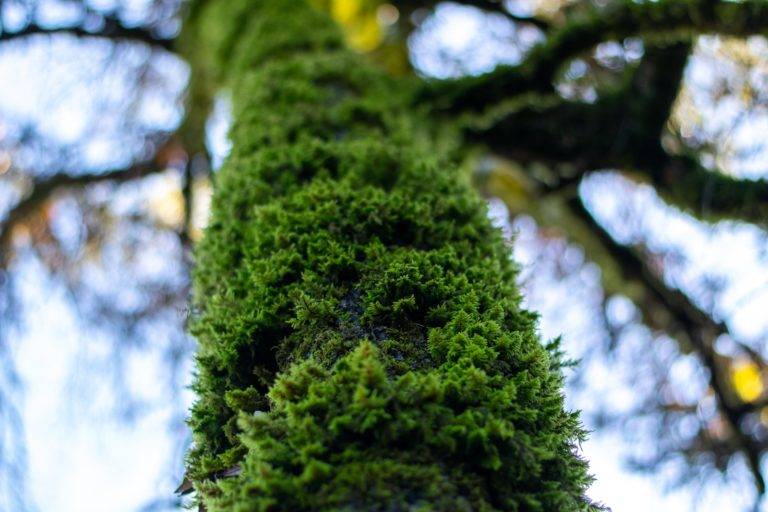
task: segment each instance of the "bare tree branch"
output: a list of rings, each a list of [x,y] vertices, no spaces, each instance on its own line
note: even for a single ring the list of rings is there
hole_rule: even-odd
[[[589,225],[594,235],[600,239],[607,252],[620,262],[620,266],[628,280],[641,282],[646,290],[651,301],[660,305],[673,316],[673,322],[680,328],[674,329],[665,328],[665,331],[684,335],[710,373],[710,385],[717,399],[719,409],[727,421],[742,452],[746,457],[758,491],[761,496],[765,493],[766,487],[760,468],[760,461],[764,448],[742,429],[742,420],[749,409],[738,403],[734,403],[734,395],[728,383],[728,377],[724,374],[722,365],[718,363],[714,342],[721,335],[732,336],[724,323],[715,321],[691,301],[683,292],[669,288],[638,253],[635,249],[620,244],[594,219],[579,197],[575,197],[568,203],[571,211]],[[654,322],[652,314],[645,319],[651,326]]]
[[[160,172],[166,168],[166,160],[168,144],[164,145],[153,158],[136,163],[130,167],[107,170],[100,173],[76,175],[61,172],[34,183],[29,193],[12,208],[0,228],[0,268],[7,266],[11,250],[11,240],[14,228],[35,211],[58,190],[65,188],[83,186],[106,181],[122,182],[146,176],[156,172]]]
[[[89,30],[79,26],[42,26],[36,23],[30,23],[21,30],[14,32],[0,31],[0,42],[11,41],[35,35],[44,35],[67,34],[78,37],[93,37],[111,39],[121,41],[131,41],[144,43],[170,51],[173,50],[174,41],[157,35],[149,29],[140,27],[127,27],[117,18],[113,16],[104,16],[102,26],[96,30]]]

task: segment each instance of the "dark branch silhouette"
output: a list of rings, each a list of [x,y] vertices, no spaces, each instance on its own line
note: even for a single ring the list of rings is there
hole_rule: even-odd
[[[79,26],[43,26],[37,23],[30,23],[20,30],[14,32],[4,31],[0,32],[0,42],[14,41],[31,36],[65,34],[77,37],[92,37],[109,39],[120,41],[138,42],[166,50],[173,50],[174,41],[158,35],[150,29],[141,27],[126,27],[117,17],[105,16],[99,28],[92,30]]]

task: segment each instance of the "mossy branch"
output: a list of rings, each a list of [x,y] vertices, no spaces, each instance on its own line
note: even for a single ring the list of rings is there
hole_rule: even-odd
[[[493,0],[461,0],[458,4],[474,7],[486,12],[498,14],[515,23],[534,26],[543,31],[550,30],[550,24],[545,20],[535,16],[523,16],[514,14],[507,9],[503,1]],[[411,13],[418,9],[434,8],[441,0],[396,0],[398,1],[392,2],[407,13]]]
[[[768,225],[768,181],[764,178],[753,180],[731,176],[720,171],[705,168],[694,155],[667,156],[658,166],[643,165],[642,170],[650,177],[658,192],[665,200],[702,220],[713,221],[732,219],[751,222],[764,227]]]
[[[654,185],[660,196],[672,204],[702,220],[736,219],[764,225],[768,216],[768,181],[736,178],[716,169],[706,169],[694,155],[671,155],[662,147],[661,136],[679,89],[690,46],[688,42],[650,47],[639,65],[633,70],[624,86],[612,91],[605,91],[595,103],[570,101],[552,96],[542,97],[534,96],[487,126],[467,129],[467,140],[486,145],[497,154],[520,162],[539,161],[564,171],[563,182],[570,182],[580,175],[594,169],[615,168],[645,179]]]
[[[442,110],[453,112],[469,111],[479,112],[502,103],[520,94],[532,92],[547,93],[552,91],[555,73],[568,60],[604,41],[624,39],[628,37],[641,37],[648,43],[687,41],[697,34],[716,33],[735,36],[765,34],[768,29],[768,3],[762,0],[747,0],[739,2],[707,0],[665,0],[639,3],[629,0],[619,0],[604,8],[577,15],[562,27],[551,31],[545,41],[533,49],[521,64],[512,66],[500,66],[488,73],[477,76],[429,83],[422,98]]]

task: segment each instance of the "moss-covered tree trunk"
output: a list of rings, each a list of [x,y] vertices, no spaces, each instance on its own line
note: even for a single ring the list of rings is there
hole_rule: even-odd
[[[535,315],[522,310],[508,247],[486,217],[485,205],[446,157],[448,143],[439,142],[409,105],[410,87],[389,77],[344,48],[340,33],[324,14],[300,0],[207,0],[194,3],[183,40],[199,84],[229,90],[233,100],[232,152],[217,178],[211,223],[196,253],[193,331],[199,341],[195,388],[198,397],[191,416],[195,444],[187,465],[207,510],[444,510],[583,510],[591,507],[583,494],[589,478],[574,445],[583,437],[576,414],[565,412],[557,356],[537,338]],[[237,464],[239,471],[221,472]]]

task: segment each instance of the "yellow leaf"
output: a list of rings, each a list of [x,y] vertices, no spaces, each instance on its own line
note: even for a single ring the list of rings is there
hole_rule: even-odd
[[[510,165],[505,162],[498,162],[493,168],[488,175],[485,184],[485,190],[491,195],[497,197],[503,201],[512,213],[518,213],[528,208],[530,202],[533,196],[530,187],[530,179],[525,175],[523,170],[514,165]]]
[[[212,186],[210,180],[206,179],[198,179],[193,182],[193,202],[192,207],[190,232],[191,238],[195,241],[199,240],[202,236],[203,230],[207,225],[210,213],[210,205],[212,193]]]
[[[330,12],[335,21],[341,25],[344,30],[347,41],[352,48],[361,52],[369,52],[377,48],[383,42],[384,34],[377,12],[378,2],[370,0],[330,0]]]
[[[349,44],[356,50],[363,52],[368,52],[374,50],[382,42],[383,34],[381,27],[375,15],[371,15],[363,18],[353,27],[348,32],[348,36]]]
[[[331,11],[333,18],[338,22],[344,25],[352,23],[357,16],[361,9],[362,0],[333,0]]]
[[[764,425],[768,425],[768,407],[764,407],[761,409],[760,416],[760,420]]]
[[[5,173],[11,168],[12,164],[12,158],[10,154],[6,151],[0,151],[0,175]]]
[[[162,225],[169,227],[177,227],[181,225],[183,221],[185,208],[184,201],[178,177],[166,174],[159,179],[147,204],[149,213]]]
[[[744,361],[735,364],[732,369],[731,377],[734,388],[739,397],[746,402],[750,402],[754,401],[761,396],[764,390],[764,386],[762,376],[757,365],[750,361]]]

